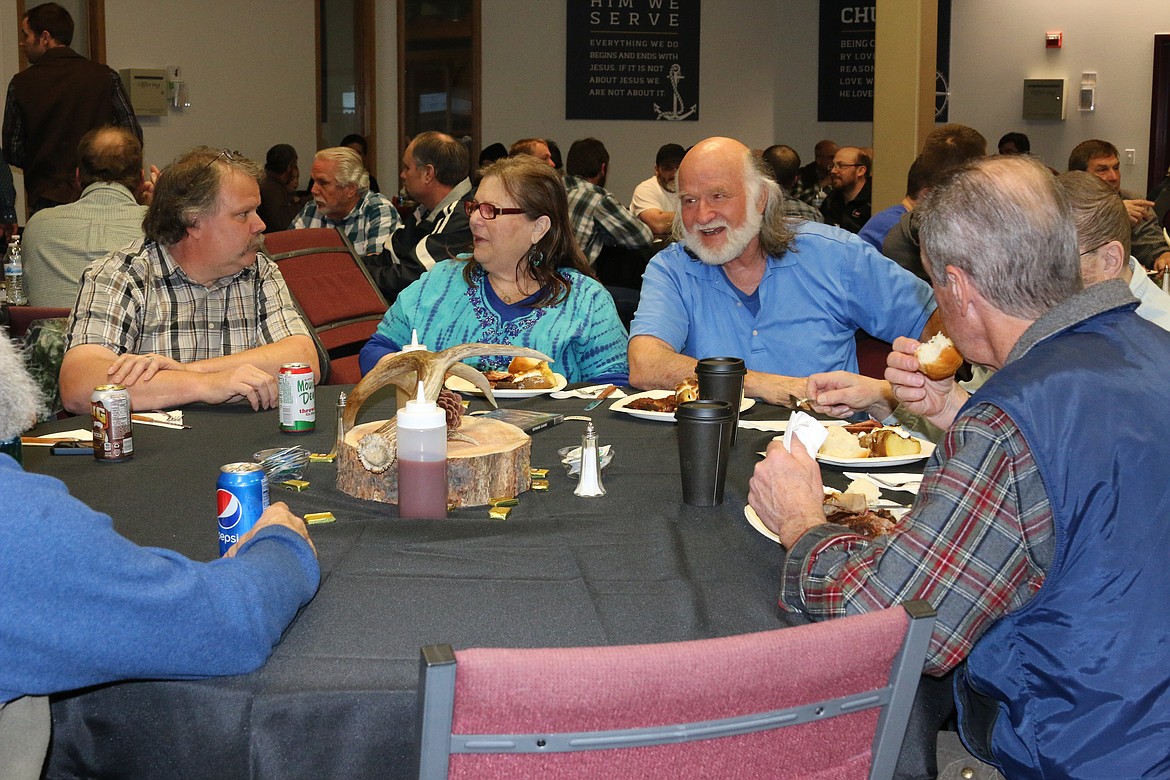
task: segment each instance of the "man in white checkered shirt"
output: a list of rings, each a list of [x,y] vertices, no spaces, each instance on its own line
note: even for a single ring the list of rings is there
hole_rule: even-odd
[[[160,409],[193,402],[216,403],[247,400],[254,409],[270,408],[278,404],[277,374],[282,363],[307,362],[320,377],[314,343],[274,262],[259,252],[264,223],[258,216],[260,166],[236,153],[199,147],[180,157],[160,175],[143,224],[145,238],[92,263],[83,273],[79,295],[67,326],[66,351],[60,373],[61,394],[67,411],[86,413],[94,386],[115,383],[127,385],[134,409]]]
[[[402,224],[398,213],[388,198],[369,189],[369,176],[358,153],[347,147],[333,147],[316,152],[311,170],[311,188],[312,200],[306,204],[291,224],[290,229],[325,227],[336,227],[349,238],[359,256],[379,255],[393,233]]]

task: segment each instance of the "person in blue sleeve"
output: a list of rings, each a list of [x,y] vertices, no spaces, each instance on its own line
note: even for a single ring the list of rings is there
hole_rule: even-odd
[[[196,678],[247,673],[262,665],[299,609],[314,596],[321,578],[316,553],[305,526],[283,503],[272,504],[249,532],[220,559],[207,563],[194,562],[170,550],[139,547],[115,532],[111,519],[72,497],[60,480],[24,471],[10,455],[0,453],[0,555],[4,562],[0,570],[0,701],[0,777],[39,778],[50,737],[48,694],[127,679]],[[24,367],[21,355],[8,339],[0,337],[0,442],[19,436],[35,418],[39,404],[37,389]]]

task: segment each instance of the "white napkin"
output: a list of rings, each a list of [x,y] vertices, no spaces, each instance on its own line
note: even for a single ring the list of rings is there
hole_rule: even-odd
[[[883,489],[904,491],[917,495],[923,478],[921,473],[884,473],[876,474],[865,472],[843,472],[845,476],[854,479],[864,479]]]
[[[784,432],[783,441],[785,449],[791,452],[791,447],[794,437],[804,445],[810,456],[815,459],[818,452],[828,435],[826,428],[820,421],[801,411],[793,411]]]
[[[75,441],[92,442],[92,429],[75,429],[73,430],[43,435],[35,437],[25,437],[22,441],[23,446],[48,446],[57,441]],[[38,442],[29,442],[26,438],[36,438],[42,440]]]
[[[138,424],[162,427],[173,429],[181,428],[183,424],[182,410],[173,410],[169,412],[133,412],[132,423]]]
[[[582,450],[580,446],[558,449],[562,464],[568,471],[570,476],[579,474],[582,455]],[[602,471],[608,466],[613,457],[612,445],[602,445],[598,447],[599,464]]]
[[[596,400],[597,396],[601,391],[610,386],[609,384],[602,384],[567,390],[556,391],[549,394],[551,398],[562,400],[566,399],[577,398],[589,400]],[[618,387],[607,398],[607,400],[624,398],[628,395]]]

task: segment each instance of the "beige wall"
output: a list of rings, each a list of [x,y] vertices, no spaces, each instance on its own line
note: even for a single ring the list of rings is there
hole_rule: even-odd
[[[268,148],[277,143],[292,143],[304,161],[316,149],[313,0],[261,0],[242,4],[225,0],[207,0],[198,3],[173,0],[106,0],[107,63],[115,69],[179,66],[189,87],[192,107],[160,117],[141,117],[146,164],[164,165],[189,147],[201,144],[238,150],[262,162]],[[17,22],[15,0],[1,0],[0,5],[0,67],[5,84],[17,67]],[[18,192],[23,187],[18,175]],[[17,213],[24,214],[22,202]]]
[[[784,141],[808,158],[816,141],[829,136],[843,143],[869,145],[873,136],[868,123],[816,123],[816,70],[818,3],[813,0],[707,0],[703,3],[700,114],[698,123],[564,120],[564,71],[565,5],[554,0],[483,0],[483,141],[508,143],[527,134],[554,137],[566,152],[572,140],[592,135],[604,140],[612,156],[609,187],[626,200],[637,182],[650,175],[656,147],[670,140],[687,145],[710,135],[731,135],[756,148]],[[1105,14],[1099,4],[1067,0],[952,0],[952,120],[974,125],[993,143],[1004,131],[1021,129],[1032,137],[1034,150],[1055,167],[1062,169],[1069,149],[1085,137],[1100,136],[1138,152],[1136,166],[1122,166],[1125,185],[1144,190],[1150,102],[1153,33],[1170,33],[1170,4],[1164,0],[1126,0],[1122,10]],[[313,1],[275,0],[183,2],[176,0],[106,0],[108,62],[115,68],[181,66],[191,89],[192,109],[144,121],[147,161],[162,165],[193,144],[226,146],[260,159],[272,143],[291,142],[306,160],[315,146]],[[379,177],[386,190],[394,187],[400,150],[397,135],[397,68],[395,2],[377,2]],[[1084,115],[1071,109],[1065,122],[1022,122],[1019,117],[1022,79],[1059,77],[1075,88],[1084,69],[1098,71],[1098,111]],[[0,76],[6,81],[17,65],[15,0],[0,0]],[[1043,50],[1043,33],[1051,28],[1065,31],[1065,47],[1056,53]]]
[[[1129,0],[1114,5],[1080,2],[1011,3],[1006,0],[953,1],[962,14],[953,21],[952,59],[963,67],[952,67],[952,118],[980,129],[993,145],[1003,133],[1015,129],[1029,134],[1034,152],[1057,170],[1065,170],[1069,150],[1082,140],[1097,137],[1112,141],[1122,152],[1122,186],[1146,192],[1154,33],[1170,34],[1170,3],[1165,0]],[[1024,78],[1064,78],[1067,104],[1065,121],[1021,121],[1020,114]],[[1075,108],[1082,70],[1098,72],[1097,111],[1084,114]],[[1047,30],[1064,31],[1063,49],[1046,51],[1042,40]],[[1136,149],[1137,163],[1129,167],[1124,161],[1124,148]],[[964,29],[989,31],[979,36],[961,34]]]

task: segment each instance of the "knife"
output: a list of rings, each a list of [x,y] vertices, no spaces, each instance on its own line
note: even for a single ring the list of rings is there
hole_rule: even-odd
[[[598,393],[597,397],[584,407],[584,411],[589,411],[599,406],[602,402],[616,391],[617,387],[611,384]]]

